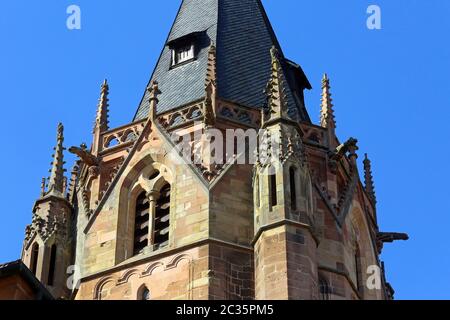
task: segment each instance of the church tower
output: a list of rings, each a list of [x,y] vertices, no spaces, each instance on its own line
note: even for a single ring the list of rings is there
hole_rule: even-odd
[[[352,138],[343,143],[338,139],[329,77],[324,75],[320,123],[314,124],[305,107],[304,90],[312,88],[301,66],[285,57],[260,0],[183,0],[160,56],[132,120],[117,128],[110,128],[108,122],[110,116],[109,83],[105,80],[101,86],[91,145],[72,146],[68,151],[79,157],[72,170],[69,186],[65,182],[63,166],[63,127],[59,125],[57,143],[50,179],[33,209],[33,224],[27,228],[22,259],[55,296],[79,300],[216,299],[244,300],[263,299],[392,299],[394,290],[386,281],[383,264],[379,257],[385,242],[408,238],[403,234],[380,232],[377,224],[376,199],[371,163],[367,157],[364,163],[364,185],[359,176],[357,140]],[[73,265],[79,276],[74,286],[67,286],[67,267]],[[378,270],[377,285],[367,286],[370,275],[367,270]]]

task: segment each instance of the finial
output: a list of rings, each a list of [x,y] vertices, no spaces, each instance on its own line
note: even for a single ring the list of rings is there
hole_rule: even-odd
[[[330,89],[330,80],[325,72],[322,79],[322,92],[321,115],[321,126],[324,128],[328,128],[332,130],[336,129],[336,124],[335,120],[333,107]]]
[[[158,95],[162,93],[159,89],[158,82],[154,80],[153,80],[147,88],[147,90],[149,93],[149,102],[150,106],[149,109],[150,115],[150,119],[155,119],[157,111],[157,105],[159,101],[158,99]]]
[[[108,114],[109,110],[108,111],[109,105],[109,97],[108,99],[109,91],[109,86],[107,80],[105,79],[102,84],[101,87],[101,91],[99,101],[97,108],[97,111],[94,132],[97,127],[101,132],[107,131],[109,128]]]
[[[363,161],[364,165],[365,190],[373,202],[376,203],[376,197],[374,183],[372,173],[371,162],[369,158],[367,152],[365,155],[365,160]]]
[[[286,93],[286,86],[284,74],[281,64],[279,52],[274,45],[270,50],[272,65],[271,76],[266,88],[267,102],[267,106],[269,110],[267,120],[264,116],[262,123],[275,119],[288,118],[288,105]]]
[[[53,160],[52,165],[50,172],[51,174],[49,179],[48,188],[48,192],[54,192],[58,194],[63,194],[64,182],[64,173],[65,171],[63,167],[65,163],[63,159],[63,151],[66,149],[63,147],[64,137],[64,128],[61,122],[60,124],[59,122],[57,132],[57,143],[55,149],[54,147],[55,152],[53,156]]]

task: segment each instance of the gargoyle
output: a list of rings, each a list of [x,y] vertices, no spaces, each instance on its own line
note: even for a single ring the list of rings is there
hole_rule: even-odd
[[[94,166],[98,166],[98,159],[86,150],[85,144],[80,147],[74,147],[69,148],[69,152],[74,154],[78,156],[82,161],[84,163],[89,167]]]
[[[409,236],[407,234],[403,233],[389,233],[379,232],[377,235],[377,245],[379,253],[381,254],[383,247],[384,243],[392,243],[395,241],[402,240],[404,241],[409,240]]]
[[[404,241],[409,240],[409,236],[407,234],[403,233],[385,233],[381,232],[377,234],[377,241],[384,243],[392,243],[395,241],[402,240]]]
[[[330,154],[330,156],[331,160],[336,161],[338,161],[342,159],[347,152],[351,151],[352,148],[357,148],[357,144],[358,140],[353,138],[351,138],[346,142],[337,147],[335,151]]]

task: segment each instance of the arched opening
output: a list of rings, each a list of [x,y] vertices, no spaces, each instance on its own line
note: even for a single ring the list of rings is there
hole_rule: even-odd
[[[34,243],[31,252],[31,258],[30,269],[35,276],[37,274],[37,270],[39,253],[39,245],[36,243]]]
[[[296,173],[297,171],[295,167],[291,167],[289,170],[290,188],[290,196],[291,208],[293,211],[297,210],[297,197],[296,178]]]
[[[276,178],[276,174],[270,174],[269,177],[270,198],[270,203],[272,208],[273,207],[276,206],[278,202],[277,199],[277,189]]]
[[[150,207],[149,200],[145,191],[143,191],[137,198],[136,202],[135,213],[134,243],[133,252],[135,256],[143,252],[144,248],[148,246],[149,226],[150,211]]]
[[[330,297],[331,291],[329,286],[327,280],[322,277],[320,277],[319,280],[319,299],[322,300],[330,300]]]
[[[56,267],[56,259],[57,251],[57,247],[54,243],[51,248],[50,261],[49,267],[48,278],[47,284],[50,286],[53,286],[54,282],[55,273]]]
[[[171,188],[170,184],[166,183],[161,189],[159,197],[156,202],[155,210],[154,225],[154,248],[156,249],[167,246],[169,241],[170,217],[170,204]]]
[[[112,138],[108,139],[105,147],[107,148],[111,148],[119,145],[120,143],[118,139],[119,138],[114,137],[110,137]]]
[[[138,290],[138,295],[137,300],[146,301],[147,301],[151,300],[151,296],[150,291],[145,285]]]

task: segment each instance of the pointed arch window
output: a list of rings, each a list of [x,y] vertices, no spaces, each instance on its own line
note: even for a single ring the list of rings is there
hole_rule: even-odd
[[[39,254],[39,245],[36,243],[34,243],[32,247],[30,269],[35,276],[37,274],[37,270]]]
[[[291,167],[289,170],[290,188],[290,196],[291,208],[293,211],[297,210],[297,194],[296,179],[297,171],[295,167]]]
[[[50,262],[49,266],[48,279],[47,283],[49,286],[53,286],[54,284],[55,273],[56,267],[56,259],[57,251],[57,247],[54,243],[54,245],[52,245],[50,255]]]

